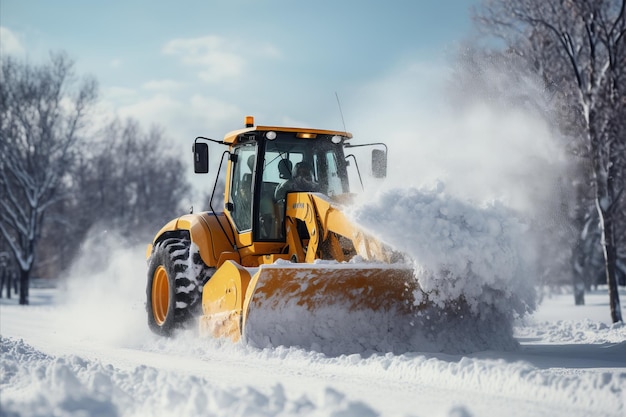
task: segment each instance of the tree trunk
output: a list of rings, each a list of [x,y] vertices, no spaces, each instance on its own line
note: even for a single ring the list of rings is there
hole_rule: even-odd
[[[601,233],[601,242],[604,259],[604,265],[607,285],[609,290],[609,298],[612,323],[622,322],[621,310],[617,285],[617,248],[615,243],[614,220],[615,206],[616,202],[612,190],[612,175],[611,168],[605,175],[598,175],[598,171],[596,171],[596,208],[599,216]]]
[[[5,270],[4,268],[0,274],[0,298],[2,298],[2,294],[6,277],[8,276],[6,269]],[[10,289],[11,287],[10,282],[7,286],[8,290],[8,298],[10,298]]]
[[[613,180],[615,176],[614,172],[616,161],[611,160],[604,162],[602,157],[605,153],[611,156],[610,144],[601,141],[601,135],[596,128],[598,121],[597,112],[591,107],[588,118],[588,138],[592,152],[593,171],[595,187],[595,203],[599,218],[599,225],[601,233],[601,244],[604,257],[604,266],[609,293],[611,317],[613,323],[622,321],[621,310],[617,285],[616,267],[617,261],[617,249],[615,244],[614,223],[616,199]],[[609,145],[608,149],[602,147]]]
[[[7,299],[11,299],[11,293],[13,281],[15,277],[14,276],[14,271],[10,270],[5,272],[7,273],[6,274],[3,280],[4,284],[6,284]],[[1,285],[0,287],[0,294],[1,292]]]
[[[30,270],[21,270],[20,275],[20,292],[19,305],[29,305],[29,282]]]
[[[579,236],[578,242],[572,252],[573,267],[572,270],[572,283],[575,305],[585,305],[585,293],[584,270],[584,256],[583,239]]]
[[[617,282],[616,266],[617,260],[617,249],[615,245],[615,240],[613,222],[610,216],[605,213],[600,213],[602,223],[602,243],[605,262],[605,269],[607,284],[609,292],[609,298],[612,323],[623,322]],[[599,211],[602,209],[598,205]]]

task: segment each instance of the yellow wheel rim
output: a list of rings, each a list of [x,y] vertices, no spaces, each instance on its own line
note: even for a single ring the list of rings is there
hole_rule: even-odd
[[[154,273],[152,287],[152,310],[155,321],[160,327],[165,321],[169,306],[169,285],[167,273],[163,266],[159,265]]]

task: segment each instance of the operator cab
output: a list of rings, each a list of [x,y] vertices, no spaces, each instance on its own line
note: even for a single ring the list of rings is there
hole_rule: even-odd
[[[277,196],[277,188],[285,188],[290,192],[302,191],[319,192],[330,197],[350,192],[345,158],[343,150],[344,142],[348,137],[336,135],[337,132],[315,131],[310,132],[266,130],[257,129],[240,134],[232,149],[231,186],[228,197],[227,206],[239,232],[253,230],[253,241],[285,241],[285,233],[283,225],[284,211],[284,194]],[[310,184],[295,181],[296,166],[310,166]]]
[[[355,163],[356,173],[363,189],[363,184],[355,156],[343,154],[345,149],[368,146],[383,146],[385,150],[373,149],[371,164],[373,178],[385,178],[387,168],[386,145],[379,143],[353,145],[348,142],[353,136],[348,132],[303,128],[256,126],[252,117],[247,115],[245,128],[229,132],[222,141],[198,136],[193,145],[195,173],[209,173],[209,156],[208,145],[201,140],[227,145],[230,149],[221,156],[229,155],[225,195],[225,212],[236,230],[238,244],[231,243],[235,247],[247,247],[256,242],[285,242],[284,218],[286,193],[299,191],[321,193],[331,199],[351,193],[347,170],[347,159],[352,158]],[[307,180],[303,182],[294,177],[305,165],[308,169]],[[210,204],[211,212],[217,219],[217,214]],[[216,191],[218,178],[212,191]],[[226,232],[221,222],[222,231]]]

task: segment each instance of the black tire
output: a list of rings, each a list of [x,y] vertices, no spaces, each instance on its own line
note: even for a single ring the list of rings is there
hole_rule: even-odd
[[[161,241],[156,244],[148,261],[147,302],[146,306],[149,326],[154,333],[165,336],[171,336],[175,329],[185,327],[192,321],[201,303],[201,294],[199,284],[199,279],[205,279],[194,275],[196,268],[190,268],[190,242],[188,238],[170,237]]]

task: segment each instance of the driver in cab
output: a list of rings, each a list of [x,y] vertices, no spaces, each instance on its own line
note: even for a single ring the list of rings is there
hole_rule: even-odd
[[[316,192],[320,192],[320,187],[317,183],[313,181],[312,168],[309,163],[303,161],[296,163],[291,178],[278,186],[275,192],[275,199],[278,203],[284,201],[287,193],[295,191]]]

